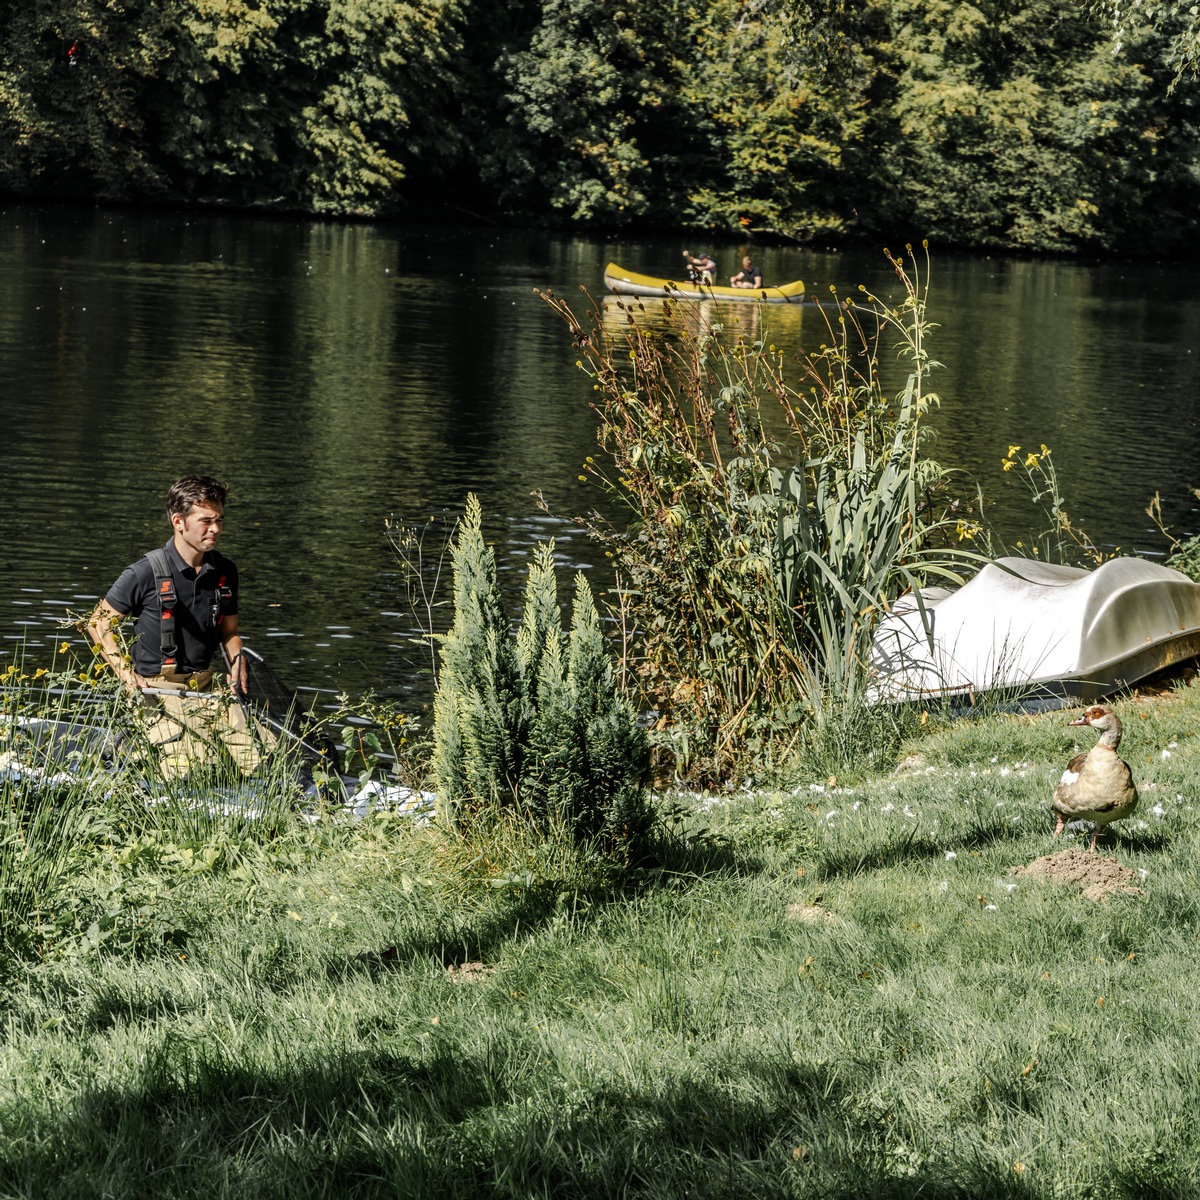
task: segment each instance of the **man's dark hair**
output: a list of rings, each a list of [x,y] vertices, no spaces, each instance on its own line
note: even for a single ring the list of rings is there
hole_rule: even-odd
[[[228,490],[227,486],[210,476],[185,476],[174,483],[167,494],[167,508],[168,518],[177,514],[185,517],[194,505],[202,504],[223,509],[225,504]]]

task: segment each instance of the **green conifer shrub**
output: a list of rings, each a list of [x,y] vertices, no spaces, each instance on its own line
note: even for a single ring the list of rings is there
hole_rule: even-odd
[[[537,547],[531,564],[520,625],[513,636],[497,585],[494,555],[483,540],[479,499],[471,495],[453,542],[455,617],[442,643],[439,685],[434,711],[434,770],[442,812],[459,829],[468,833],[508,809],[541,831],[565,830],[575,842],[629,862],[643,853],[652,817],[645,790],[650,765],[649,742],[630,703],[620,691],[587,578],[578,574],[570,633],[564,632],[550,544]]]
[[[441,651],[442,673],[434,711],[434,767],[440,793],[448,805],[465,802],[500,802],[517,793],[527,725],[523,679],[497,583],[494,554],[484,541],[481,528],[482,512],[478,499],[471,495],[452,546],[455,610],[454,624],[444,638]]]

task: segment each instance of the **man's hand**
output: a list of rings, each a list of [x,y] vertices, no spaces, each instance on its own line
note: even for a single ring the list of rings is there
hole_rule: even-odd
[[[236,697],[245,696],[248,689],[248,673],[244,659],[240,653],[230,663],[227,681],[230,692]]]

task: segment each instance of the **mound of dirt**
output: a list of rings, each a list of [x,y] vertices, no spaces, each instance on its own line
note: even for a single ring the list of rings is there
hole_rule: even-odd
[[[832,912],[817,903],[807,905],[793,903],[786,906],[786,917],[790,920],[797,920],[810,924],[838,924],[838,917]]]
[[[1084,898],[1100,903],[1111,895],[1119,893],[1141,895],[1145,892],[1137,885],[1138,873],[1114,860],[1080,848],[1074,847],[1040,858],[1025,866],[1010,867],[1008,871],[1009,875],[1027,875],[1081,888]]]
[[[451,964],[446,968],[445,975],[447,981],[457,983],[470,983],[483,982],[494,973],[495,968],[476,961],[467,961],[459,965]]]

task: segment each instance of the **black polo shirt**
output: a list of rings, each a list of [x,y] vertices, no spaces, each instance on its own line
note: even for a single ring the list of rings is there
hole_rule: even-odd
[[[177,599],[175,610],[176,670],[192,672],[204,671],[210,665],[219,643],[217,624],[220,616],[237,615],[238,577],[235,564],[215,550],[207,552],[198,571],[185,563],[175,548],[173,538],[164,547],[171,568]],[[132,653],[134,670],[141,676],[154,676],[162,671],[161,638],[161,614],[153,566],[144,557],[125,569],[106,595],[105,600],[120,614],[133,614],[135,620]],[[218,611],[217,588],[223,585],[230,589],[232,596]]]

